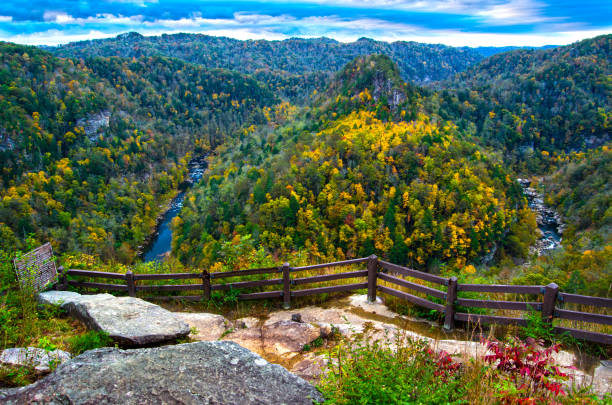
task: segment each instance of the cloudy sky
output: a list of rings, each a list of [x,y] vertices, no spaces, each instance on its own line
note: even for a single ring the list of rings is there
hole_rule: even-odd
[[[454,46],[560,45],[603,34],[612,33],[612,0],[492,0],[374,0],[248,1],[90,0],[23,1],[3,0],[0,4],[0,40],[37,45],[41,44],[54,45],[79,40],[110,37],[130,31],[137,31],[144,35],[184,32],[201,33],[244,39],[283,39],[293,37],[317,37],[324,36],[347,42],[364,36],[385,41],[408,40],[431,43],[441,43]]]

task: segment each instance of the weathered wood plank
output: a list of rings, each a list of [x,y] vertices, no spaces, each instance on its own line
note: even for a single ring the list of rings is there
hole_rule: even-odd
[[[75,269],[69,269],[65,270],[66,275],[73,276],[78,276],[95,278],[99,278],[120,279],[125,280],[125,274],[119,273],[102,272],[98,271],[94,271]]]
[[[342,273],[325,275],[315,276],[310,277],[298,278],[292,280],[292,284],[297,285],[314,283],[335,280],[351,278],[362,277],[367,277],[368,273],[367,269],[362,271],[358,271]]]
[[[292,297],[298,297],[316,294],[329,293],[346,291],[350,291],[365,288],[367,288],[367,282],[362,283],[358,283],[327,287],[321,287],[309,289],[300,290],[292,291],[291,294]]]
[[[313,270],[324,268],[342,266],[356,264],[368,262],[368,258],[356,258],[358,259],[353,259],[342,261],[326,263],[306,266],[296,267],[291,268],[291,272],[296,272],[300,271]]]
[[[554,313],[555,317],[558,317],[564,319],[580,321],[602,324],[608,325],[612,325],[612,316],[608,315],[598,314],[560,309],[556,309]]]
[[[485,315],[477,314],[459,313],[455,313],[455,320],[473,323],[489,324],[493,323],[500,324],[513,324],[525,326],[527,325],[527,321],[525,319],[499,316]]]
[[[268,280],[262,280],[239,282],[223,284],[211,284],[211,290],[215,291],[222,290],[222,291],[232,289],[236,289],[257,287],[268,286],[273,285],[282,284],[283,280],[281,279],[272,279]]]
[[[140,285],[136,286],[136,291],[188,291],[203,290],[204,286],[203,284],[194,284],[180,285]]]
[[[76,287],[91,288],[107,290],[120,291],[128,291],[127,285],[111,284],[102,283],[86,282],[82,282],[71,280],[69,280],[67,284]]]
[[[198,279],[202,278],[202,273],[167,273],[163,274],[134,274],[134,280],[156,280],[171,279],[175,280],[180,279]]]
[[[559,297],[560,301],[569,303],[573,303],[585,305],[612,308],[612,299],[608,298],[588,296],[581,295],[575,294],[563,293],[559,293]]]
[[[168,296],[158,295],[156,296],[150,296],[144,297],[144,299],[149,300],[157,300],[166,301],[175,300],[196,301],[200,301],[206,298],[200,295],[190,295]]]
[[[386,281],[417,291],[422,292],[441,299],[446,299],[446,292],[442,291],[415,283],[399,278],[383,273],[378,274],[379,279]]]
[[[281,267],[271,267],[267,268],[249,269],[233,271],[225,272],[216,272],[210,273],[211,279],[216,279],[233,277],[237,277],[251,275],[260,274],[277,273],[281,271]]]
[[[543,303],[537,302],[504,301],[488,300],[469,299],[459,298],[457,300],[457,304],[463,306],[469,307],[486,308],[496,309],[519,310],[525,311],[534,310],[540,311]]]
[[[610,345],[612,345],[612,335],[602,333],[587,331],[580,330],[571,328],[559,327],[554,327],[553,330],[556,334],[568,333],[575,338],[582,339],[596,343]]]
[[[419,271],[394,264],[381,260],[379,260],[379,265],[385,269],[389,271],[412,277],[435,283],[444,285],[448,285],[448,279],[431,274]]]
[[[427,308],[436,310],[444,313],[445,309],[444,305],[437,304],[417,296],[400,291],[390,288],[382,286],[377,286],[377,290],[384,293],[406,300],[413,303]]]
[[[474,284],[458,284],[458,291],[462,291],[499,293],[531,294],[542,294],[544,286],[537,286],[515,285],[500,285]]]
[[[267,292],[262,292],[246,294],[242,294],[238,295],[238,299],[243,300],[261,299],[278,298],[282,296],[282,291],[269,291]]]

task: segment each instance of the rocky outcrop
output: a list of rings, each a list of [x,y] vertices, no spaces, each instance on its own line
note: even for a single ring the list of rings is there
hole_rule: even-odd
[[[315,387],[279,366],[271,364],[257,355],[232,342],[198,342],[194,343],[154,348],[126,350],[107,348],[89,351],[58,367],[53,373],[31,385],[11,393],[2,400],[8,404],[22,404],[27,403],[48,404],[84,403],[97,404],[228,404],[307,404],[324,400]]]
[[[130,297],[118,297],[108,294],[84,295],[68,295],[64,292],[50,291],[39,295],[39,301],[56,304],[73,316],[81,321],[91,329],[103,331],[109,334],[111,338],[121,345],[131,347],[162,343],[185,337],[190,333],[190,326],[179,319],[172,313],[156,305],[138,298]]]
[[[60,350],[47,351],[43,349],[34,347],[28,347],[26,348],[9,348],[0,352],[0,364],[4,366],[19,367],[32,367],[39,374],[46,374],[50,372],[52,368],[72,358],[70,353]]]
[[[105,128],[109,126],[111,113],[107,110],[96,113],[93,113],[83,118],[77,119],[77,126],[83,127],[85,133],[92,142],[96,141],[98,138],[98,134],[100,129]]]

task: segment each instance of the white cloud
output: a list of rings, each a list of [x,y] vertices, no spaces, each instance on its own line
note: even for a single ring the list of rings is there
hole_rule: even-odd
[[[362,8],[387,9],[427,12],[435,12],[473,16],[481,19],[486,23],[494,25],[505,25],[555,21],[559,19],[545,16],[542,12],[545,5],[535,0],[497,0],[493,1],[481,0],[307,0],[308,3],[345,6]]]
[[[64,44],[70,42],[80,41],[94,39],[100,39],[114,37],[122,32],[105,33],[100,31],[92,30],[80,33],[71,33],[54,29],[30,34],[21,34],[13,35],[0,31],[0,40],[5,41],[23,44],[34,45],[51,45],[51,46]]]
[[[491,6],[475,13],[476,16],[484,18],[485,21],[491,24],[500,25],[529,24],[548,22],[559,21],[564,19],[557,17],[547,17],[542,14],[543,5],[539,3],[528,0],[512,0],[506,3]]]
[[[60,11],[46,10],[43,15],[43,19],[47,22],[66,23],[74,22],[75,20],[72,16],[62,11]]]
[[[0,23],[5,22],[12,22],[13,18],[12,16],[4,16],[0,15]]]
[[[293,36],[307,38],[325,36],[344,42],[350,42],[364,36],[386,41],[415,41],[427,43],[440,43],[453,46],[492,46],[566,44],[590,37],[612,32],[612,26],[598,30],[585,30],[578,24],[561,23],[555,25],[555,32],[511,33],[478,33],[455,30],[436,30],[407,23],[393,23],[385,20],[373,18],[360,18],[352,19],[333,16],[296,18],[290,15],[273,16],[260,14],[235,13],[233,18],[219,19],[202,18],[200,14],[195,14],[189,18],[148,21],[141,16],[126,17],[121,15],[103,14],[85,18],[75,18],[65,13],[49,11],[45,13],[45,19],[64,25],[62,30],[55,29],[29,34],[12,35],[7,32],[0,31],[0,39],[14,42],[38,45],[43,44],[55,45],[80,40],[112,37],[121,33],[137,31],[144,35],[158,35],[164,33],[188,32],[230,37],[238,39],[264,39],[279,40]],[[514,8],[500,10],[500,16],[506,20],[528,18]],[[512,0],[515,5],[523,3],[527,0]],[[28,25],[24,22],[18,22],[11,25],[21,24]]]

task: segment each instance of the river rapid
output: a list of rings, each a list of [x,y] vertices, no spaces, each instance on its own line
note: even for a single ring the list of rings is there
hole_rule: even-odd
[[[540,235],[538,239],[533,247],[539,256],[547,253],[559,247],[561,243],[564,226],[561,216],[555,211],[544,204],[544,198],[542,194],[538,192],[535,188],[531,187],[531,180],[520,178],[517,180],[522,187],[528,202],[528,206],[536,213],[536,220]]]

